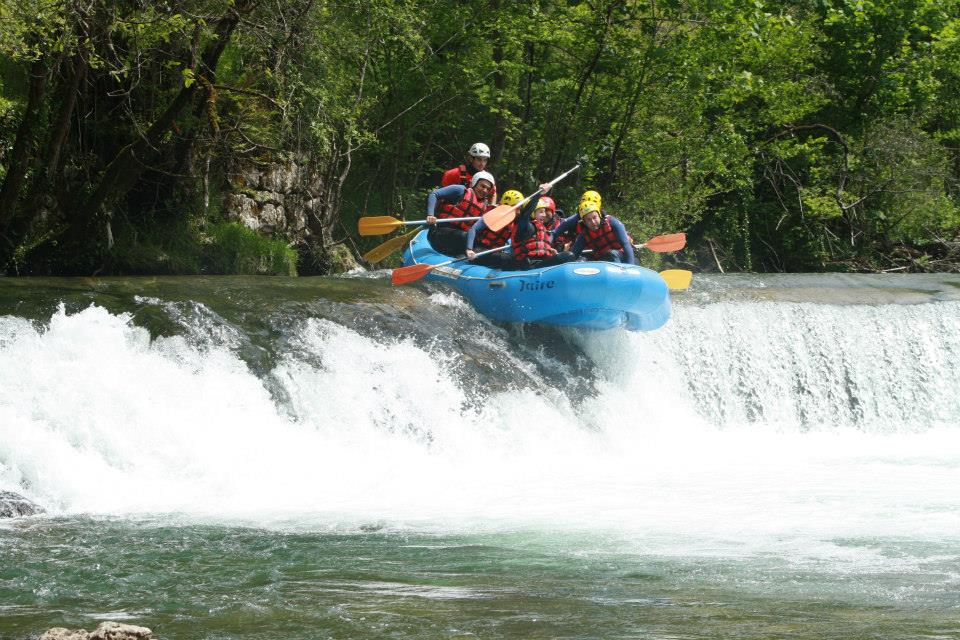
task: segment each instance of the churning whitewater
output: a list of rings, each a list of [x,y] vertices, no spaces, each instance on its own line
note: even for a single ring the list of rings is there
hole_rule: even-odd
[[[544,346],[511,357],[514,366],[486,381],[464,374],[464,361],[478,357],[441,343],[413,339],[401,332],[370,332],[328,318],[302,317],[266,337],[278,356],[263,368],[250,364],[251,336],[203,304],[140,299],[180,327],[171,335],[153,335],[128,312],[109,311],[99,303],[69,311],[62,305],[41,323],[15,314],[0,317],[0,489],[16,490],[54,513],[95,515],[174,514],[178,518],[312,529],[352,529],[368,526],[445,532],[547,527],[601,532],[661,553],[792,551],[799,557],[842,556],[853,551],[823,541],[856,536],[900,536],[930,541],[957,540],[960,528],[960,303],[841,305],[755,300],[678,304],[669,326],[650,334],[568,331],[554,336],[579,356],[561,359]],[[493,326],[472,313],[455,294],[435,294],[425,299],[436,314],[464,313],[493,354],[517,353],[525,332]]]

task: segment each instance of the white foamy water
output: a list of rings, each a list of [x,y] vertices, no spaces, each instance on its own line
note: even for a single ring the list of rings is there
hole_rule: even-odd
[[[306,319],[298,329],[295,350],[262,381],[231,350],[231,340],[154,339],[124,317],[94,306],[72,316],[60,311],[42,329],[15,317],[0,318],[0,487],[20,491],[56,512],[118,515],[175,512],[198,518],[321,528],[373,523],[448,532],[539,527],[607,532],[647,550],[685,555],[779,553],[800,557],[839,557],[853,552],[829,541],[862,536],[932,541],[960,540],[960,304],[948,303],[909,306],[839,307],[783,303],[723,303],[679,308],[666,329],[649,334],[569,333],[603,372],[595,396],[575,405],[556,387],[481,394],[480,405],[466,403],[458,353],[433,353],[403,338],[372,339],[329,321]],[[267,390],[279,387],[282,403]]]

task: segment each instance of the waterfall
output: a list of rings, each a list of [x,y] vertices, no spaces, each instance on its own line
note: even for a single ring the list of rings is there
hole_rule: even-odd
[[[841,304],[722,296],[679,303],[667,328],[649,333],[522,330],[491,325],[449,293],[406,294],[404,314],[419,314],[415,332],[396,317],[370,323],[378,308],[349,301],[321,313],[271,314],[265,306],[253,324],[199,302],[181,303],[143,296],[126,312],[97,303],[59,307],[44,317],[0,316],[0,489],[16,490],[58,514],[180,513],[191,517],[286,521],[348,527],[373,521],[458,531],[532,525],[617,529],[668,543],[679,530],[691,540],[774,546],[793,536],[851,536],[873,533],[956,536],[960,514],[952,488],[960,482],[960,305],[952,300],[919,304]],[[151,332],[142,320],[146,306],[178,331]]]

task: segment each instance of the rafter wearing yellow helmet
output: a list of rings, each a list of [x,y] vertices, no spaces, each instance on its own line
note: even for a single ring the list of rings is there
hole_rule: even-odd
[[[595,204],[599,209],[602,205],[602,200],[600,194],[594,190],[585,191],[582,196],[577,208],[578,213],[583,212],[588,204]]]
[[[604,214],[597,195],[596,200],[592,199],[582,202],[578,210],[580,220],[578,228],[579,234],[571,249],[578,258],[585,249],[590,251],[589,259],[632,264],[636,264],[633,242],[622,222],[613,216]]]
[[[519,191],[514,189],[510,189],[504,193],[501,200],[501,204],[512,206],[517,204],[523,200],[523,194]]]

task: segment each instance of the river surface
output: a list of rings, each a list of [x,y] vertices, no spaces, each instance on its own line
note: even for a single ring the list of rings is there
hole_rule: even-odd
[[[22,494],[47,509],[46,515],[0,521],[0,638],[28,638],[54,626],[93,628],[102,619],[150,626],[159,639],[401,638],[960,638],[960,276],[697,276],[690,290],[674,296],[674,316],[662,330],[641,334],[496,325],[477,315],[462,298],[435,285],[394,288],[382,272],[335,278],[0,279],[0,489]]]

